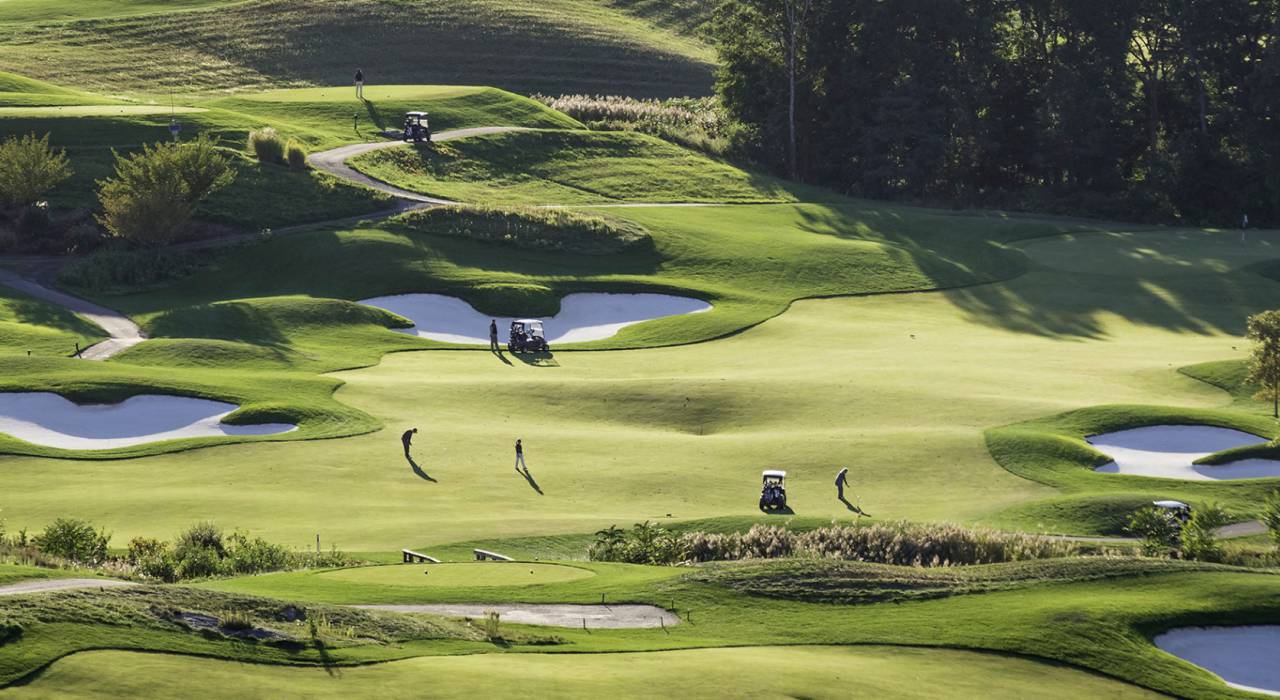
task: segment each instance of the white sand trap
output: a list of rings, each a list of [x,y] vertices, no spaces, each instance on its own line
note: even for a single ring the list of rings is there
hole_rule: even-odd
[[[1195,465],[1194,461],[1213,453],[1228,449],[1262,443],[1266,439],[1241,431],[1207,426],[1165,425],[1139,428],[1091,436],[1086,440],[1097,449],[1112,458],[1113,462],[1097,468],[1098,472],[1192,480],[1231,480],[1280,476],[1280,460],[1250,459],[1217,466]]]
[[[549,344],[595,341],[610,338],[626,326],[670,316],[706,312],[713,306],[699,299],[658,294],[626,294],[581,293],[567,295],[562,299],[560,314],[542,319]],[[463,344],[488,344],[488,330],[491,317],[480,313],[461,299],[437,294],[406,294],[365,299],[360,303],[391,311],[412,321],[416,327],[402,331],[433,340]],[[498,317],[499,339],[505,345],[508,335],[511,318]]]
[[[73,450],[108,449],[181,438],[280,434],[295,430],[295,424],[228,425],[220,421],[239,407],[233,404],[189,397],[153,395],[133,396],[118,404],[79,405],[57,394],[45,392],[0,393],[0,432],[34,444]]]
[[[547,604],[428,604],[424,605],[356,605],[351,607],[392,612],[415,613],[427,613],[473,619],[484,618],[490,611],[499,613],[502,621],[520,624],[567,627],[581,627],[585,623],[589,629],[642,629],[678,625],[681,619],[675,614],[657,606],[634,604],[613,605]]]
[[[1217,675],[1228,685],[1244,690],[1273,695],[1280,695],[1280,632],[1280,626],[1258,626],[1191,628],[1175,629],[1155,637],[1154,642],[1160,649]]]

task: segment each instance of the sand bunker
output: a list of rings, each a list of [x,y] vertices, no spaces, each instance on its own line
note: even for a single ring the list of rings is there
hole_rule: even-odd
[[[1275,663],[1280,657],[1280,626],[1244,626],[1238,627],[1183,628],[1169,631],[1156,637],[1153,643],[1164,651],[1216,674],[1229,685],[1240,689],[1280,696],[1280,666]]]
[[[42,392],[25,393],[0,393],[0,432],[34,444],[73,450],[108,449],[181,438],[280,434],[294,430],[296,426],[288,424],[229,425],[221,422],[224,417],[239,408],[234,404],[187,397],[152,395],[133,396],[118,404],[94,405],[79,405],[57,394]]]
[[[582,628],[584,622],[588,629],[626,629],[655,628],[680,624],[680,617],[669,611],[652,605],[587,605],[565,604],[429,604],[425,605],[356,605],[357,608],[410,613],[426,613],[474,619],[483,618],[490,612],[499,612],[502,621],[520,624]]]
[[[1098,472],[1192,480],[1229,480],[1280,476],[1280,460],[1250,459],[1217,466],[1194,465],[1194,461],[1215,452],[1265,442],[1264,438],[1236,430],[1205,426],[1166,425],[1140,428],[1091,436],[1086,440],[1097,449],[1112,458],[1114,462],[1097,468]]]
[[[657,294],[625,294],[582,293],[566,295],[562,300],[560,314],[543,318],[548,343],[573,343],[609,339],[626,326],[669,316],[705,312],[713,308],[707,302],[691,298]],[[404,332],[439,341],[463,344],[488,344],[488,330],[491,317],[480,313],[461,299],[437,294],[407,294],[365,299],[361,303],[387,310],[411,320],[416,326]],[[498,317],[499,338],[505,345],[511,318]]]

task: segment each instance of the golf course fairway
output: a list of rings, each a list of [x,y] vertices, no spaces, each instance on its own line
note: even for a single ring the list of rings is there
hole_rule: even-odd
[[[624,698],[652,697],[655,687],[674,688],[690,696],[845,698],[855,692],[902,698],[1017,698],[1073,695],[1103,698],[1156,698],[1157,694],[1086,672],[1021,658],[960,651],[873,647],[769,647],[591,655],[550,655],[502,654],[414,659],[365,667],[324,670],[263,666],[186,657],[106,651],[81,653],[59,661],[34,684],[0,692],[0,698],[37,698],[54,689],[84,697],[119,697],[132,691],[155,698],[179,698],[192,687],[235,686],[244,698],[268,698],[281,696],[346,697],[357,687],[361,693],[414,694],[425,690],[439,698],[504,697],[590,698],[605,695]],[[96,695],[105,686],[114,690]]]

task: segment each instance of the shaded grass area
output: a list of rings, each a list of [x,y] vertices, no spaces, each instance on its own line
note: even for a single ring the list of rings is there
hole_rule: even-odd
[[[102,339],[105,335],[100,328],[62,308],[46,302],[34,299],[8,287],[0,285],[0,353],[22,355],[68,357],[74,354],[77,343],[84,348]]]
[[[254,666],[183,657],[100,652],[77,655],[57,663],[28,688],[0,692],[0,697],[24,697],[57,688],[86,697],[121,697],[143,692],[152,697],[183,697],[190,683],[209,688],[233,684],[244,697],[275,697],[296,693],[318,698],[345,697],[374,687],[388,693],[414,692],[430,677],[432,697],[449,698],[537,696],[563,698],[649,698],[657,687],[678,687],[690,697],[735,696],[794,696],[812,698],[846,697],[856,687],[857,692],[897,698],[982,697],[1013,699],[1046,694],[1082,694],[1120,698],[1155,697],[1143,690],[1081,671],[1019,658],[961,651],[870,647],[748,647],[634,654],[479,656],[415,659],[347,670],[334,674],[266,666]]]
[[[341,384],[339,380],[300,373],[278,373],[223,369],[212,370],[189,367],[139,367],[120,362],[98,363],[72,359],[24,357],[0,358],[0,391],[46,391],[56,393],[78,403],[116,403],[138,394],[180,395],[222,401],[241,406],[223,420],[230,424],[285,422],[298,424],[298,431],[272,436],[232,436],[182,439],[104,450],[67,450],[28,443],[6,435],[0,435],[0,453],[83,459],[116,459],[221,444],[266,440],[291,440],[341,437],[376,430],[381,425],[374,417],[334,401],[332,394]]]
[[[89,589],[0,598],[0,619],[22,628],[18,639],[0,646],[0,685],[12,683],[68,653],[102,647],[166,651],[272,663],[322,665],[357,662],[364,659],[397,658],[408,644],[446,644],[445,648],[472,649],[485,646],[482,635],[470,626],[432,616],[407,616],[312,604],[303,604],[182,587],[137,586],[96,590]]]
[[[387,2],[379,0],[258,0],[205,10],[98,19],[58,24],[32,24],[0,35],[0,66],[53,82],[110,93],[161,94],[174,89],[184,92],[317,85],[349,85],[356,67],[363,67],[370,84],[422,82],[446,84],[491,84],[524,92],[599,92],[662,96],[709,93],[712,80],[712,54],[706,45],[604,4],[579,0],[550,0],[535,4],[498,0]]]
[[[365,174],[408,190],[469,203],[499,204],[566,205],[621,201],[660,202],[772,202],[796,200],[795,187],[775,178],[747,171],[644,134],[629,132],[555,131],[525,131],[493,134],[406,149],[388,149],[365,154],[350,160],[351,165]]]
[[[219,269],[201,273],[162,290],[125,296],[101,296],[98,300],[138,317],[148,326],[159,316],[172,320],[213,301],[302,294],[354,300],[390,294],[432,292],[458,296],[487,313],[519,315],[552,315],[565,293],[649,291],[687,295],[712,301],[716,311],[694,317],[674,317],[623,329],[614,339],[592,344],[596,348],[645,346],[705,340],[733,332],[781,312],[793,299],[811,296],[873,293],[965,285],[1016,275],[1022,270],[1020,257],[991,238],[1053,232],[1078,225],[1050,220],[988,220],[912,211],[851,203],[841,206],[815,204],[685,209],[610,210],[608,215],[635,221],[650,230],[654,245],[613,255],[577,255],[510,248],[424,232],[424,227],[385,222],[374,227],[300,233],[231,252]],[[251,341],[254,329],[246,327],[221,339]],[[202,324],[191,321],[178,323],[189,334]],[[157,336],[175,335],[162,328],[155,329]]]

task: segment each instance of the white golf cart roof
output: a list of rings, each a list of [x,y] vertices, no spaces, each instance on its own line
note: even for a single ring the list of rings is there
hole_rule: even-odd
[[[408,117],[424,117],[428,116],[428,112],[415,111],[411,111],[404,114]]]
[[[1161,500],[1159,501],[1154,501],[1153,505],[1159,508],[1183,510],[1189,510],[1190,508],[1188,504],[1174,500]]]
[[[765,470],[761,473],[763,478],[771,478],[785,479],[786,475],[786,471],[780,470]]]
[[[528,326],[532,326],[534,325],[541,326],[542,322],[540,320],[532,319],[516,319],[513,323],[522,324]]]

